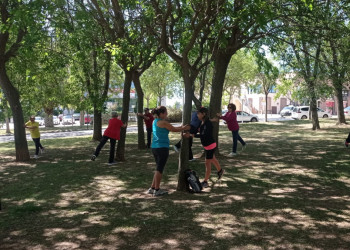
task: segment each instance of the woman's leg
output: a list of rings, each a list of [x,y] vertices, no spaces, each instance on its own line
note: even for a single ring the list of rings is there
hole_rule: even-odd
[[[235,153],[236,153],[237,149],[238,132],[238,130],[236,131],[232,131],[233,143],[232,152]]]
[[[109,163],[113,163],[114,161],[115,150],[116,140],[112,138],[110,138],[110,148],[109,159]]]
[[[106,136],[103,136],[100,142],[95,151],[94,155],[97,157],[99,154],[101,150],[108,140],[110,138]]]
[[[40,144],[40,138],[32,138],[33,142],[34,141],[36,149],[35,151],[35,155],[38,155],[39,154]]]
[[[211,174],[211,167],[212,159],[205,159],[205,165],[206,169],[204,181],[208,181],[209,178]]]
[[[162,178],[162,174],[169,155],[169,148],[154,148],[156,149],[152,149],[153,154],[156,162],[157,168],[155,173],[153,179],[151,187],[153,188],[154,187],[157,191],[160,187],[160,183]]]
[[[238,132],[238,141],[240,141],[240,143],[244,146],[246,144],[239,134]]]

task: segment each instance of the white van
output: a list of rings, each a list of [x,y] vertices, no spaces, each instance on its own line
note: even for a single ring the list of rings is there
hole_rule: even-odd
[[[308,119],[309,117],[309,106],[298,106],[293,109],[292,116],[290,116],[294,119]],[[328,118],[329,116],[327,112],[319,108],[317,108],[317,113],[319,118]]]

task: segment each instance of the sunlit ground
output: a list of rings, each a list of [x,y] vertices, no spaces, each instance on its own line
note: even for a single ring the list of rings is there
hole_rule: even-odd
[[[86,137],[46,140],[41,141],[48,150],[41,158],[24,163],[15,163],[14,143],[0,143],[0,192],[2,209],[0,213],[0,249],[350,249],[350,149],[345,148],[343,143],[350,129],[348,125],[336,126],[334,120],[322,120],[320,131],[312,131],[310,121],[242,124],[239,132],[249,147],[241,153],[241,144],[236,158],[226,158],[232,146],[232,137],[225,127],[220,128],[220,151],[219,162],[226,172],[221,183],[216,181],[216,172],[213,166],[209,187],[201,194],[193,194],[176,191],[178,154],[171,150],[161,186],[169,191],[169,195],[162,197],[154,197],[145,193],[151,184],[155,163],[150,150],[137,150],[137,134],[127,134],[126,161],[113,166],[107,165],[109,148],[108,143],[94,163],[90,160],[90,156],[97,144]],[[203,179],[204,174],[204,158],[188,163]],[[193,147],[194,153],[200,155],[202,149],[197,139]],[[172,134],[171,143],[175,144],[180,138],[178,134]],[[30,153],[34,151],[34,144],[29,141]]]

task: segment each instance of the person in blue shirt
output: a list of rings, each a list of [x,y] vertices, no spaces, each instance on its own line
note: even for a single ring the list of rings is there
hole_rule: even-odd
[[[190,130],[190,134],[195,134],[197,133],[200,126],[201,122],[198,118],[197,113],[197,111],[193,111],[192,113],[190,125],[191,126]],[[193,142],[193,138],[191,136],[189,139],[189,161],[192,161],[196,159],[193,157],[192,146]],[[181,148],[181,141],[182,141],[181,139],[178,143],[173,146],[174,150],[179,153],[179,149]]]
[[[166,107],[160,105],[160,107],[153,109],[152,113],[155,117],[152,126],[153,134],[153,138],[151,146],[152,150],[156,163],[156,169],[151,186],[146,193],[151,194],[158,196],[167,194],[167,191],[160,189],[160,184],[162,177],[163,171],[169,155],[169,131],[174,132],[181,132],[185,130],[189,130],[191,125],[187,125],[178,127],[173,126],[166,120],[168,115]]]

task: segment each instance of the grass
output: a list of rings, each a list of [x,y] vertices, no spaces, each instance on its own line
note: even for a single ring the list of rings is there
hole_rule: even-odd
[[[163,197],[154,197],[144,194],[151,182],[155,165],[153,157],[149,151],[136,149],[137,133],[130,133],[127,137],[126,162],[108,167],[108,144],[94,163],[88,159],[97,143],[86,137],[45,140],[41,143],[47,147],[47,154],[40,158],[26,163],[15,163],[14,143],[0,143],[0,195],[3,203],[0,212],[0,249],[7,249],[268,249],[350,249],[350,189],[349,150],[342,145],[350,126],[335,126],[336,120],[321,120],[321,130],[311,131],[310,121],[297,121],[266,123],[242,124],[239,132],[249,147],[235,158],[226,158],[232,145],[231,134],[223,126],[219,136],[221,156],[219,162],[226,171],[221,184],[213,184],[216,172],[214,167],[209,187],[201,194],[176,192],[178,155],[171,150],[161,186],[171,193]],[[189,163],[202,179],[204,175],[204,159]],[[195,139],[194,154],[202,151],[199,141]],[[179,134],[171,134],[171,144],[179,140]],[[33,143],[29,142],[30,152],[34,151]]]

